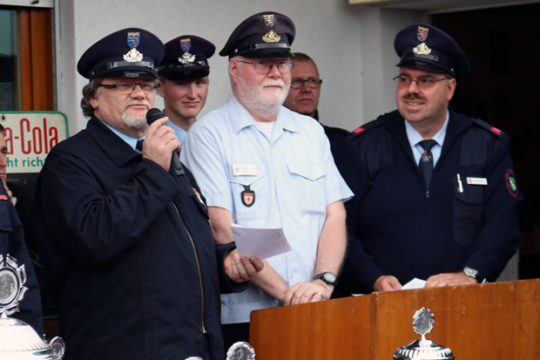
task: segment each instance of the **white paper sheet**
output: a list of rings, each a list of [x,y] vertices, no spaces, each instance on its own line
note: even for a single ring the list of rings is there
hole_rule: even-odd
[[[253,256],[257,256],[262,259],[264,259],[290,251],[291,249],[290,245],[285,237],[282,228],[256,228],[243,226],[235,224],[231,224],[231,228],[238,251],[240,255]]]
[[[425,286],[426,281],[421,279],[415,278],[409,281],[409,282],[402,286],[401,290],[413,289],[417,289],[424,288]]]

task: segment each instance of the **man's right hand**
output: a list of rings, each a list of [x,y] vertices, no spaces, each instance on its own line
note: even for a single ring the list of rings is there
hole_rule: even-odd
[[[373,286],[373,290],[376,291],[392,291],[401,289],[401,285],[402,286],[396,277],[391,275],[383,275],[378,278],[375,282]]]
[[[180,144],[173,129],[163,125],[168,121],[167,117],[154,121],[149,127],[143,144],[142,157],[153,161],[159,165],[167,171],[170,169],[172,153],[176,150],[180,150]]]

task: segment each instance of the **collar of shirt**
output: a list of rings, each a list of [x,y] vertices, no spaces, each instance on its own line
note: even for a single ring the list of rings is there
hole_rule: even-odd
[[[423,140],[422,136],[418,132],[418,131],[411,126],[408,121],[404,120],[405,124],[406,132],[409,143],[411,146],[412,151],[416,164],[418,164],[423,153],[425,152],[422,146],[418,143]],[[433,157],[433,164],[435,167],[440,157],[442,149],[442,145],[444,141],[449,120],[449,112],[448,112],[444,123],[442,128],[431,138],[437,142],[431,150]]]
[[[111,131],[121,138],[124,141],[133,149],[138,152],[139,152],[136,148],[137,141],[141,139],[138,139],[125,134],[114,128],[107,123],[103,121],[100,120],[104,125],[108,127]],[[140,138],[144,140],[144,137]]]
[[[165,125],[173,129],[180,143],[183,144],[187,132],[186,131],[175,124],[170,120]]]
[[[229,104],[229,113],[235,115],[230,117],[234,131],[237,133],[244,128],[251,126],[255,126],[256,122],[249,112],[237,100],[234,95]],[[284,131],[295,132],[299,131],[299,128],[293,116],[290,116],[290,110],[281,105],[279,113],[274,126],[274,134],[278,128],[280,133]]]

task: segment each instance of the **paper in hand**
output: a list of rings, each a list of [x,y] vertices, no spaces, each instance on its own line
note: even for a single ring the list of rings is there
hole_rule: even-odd
[[[231,228],[239,255],[254,256],[264,259],[290,251],[291,249],[290,245],[285,237],[282,228],[255,228],[231,224]]]

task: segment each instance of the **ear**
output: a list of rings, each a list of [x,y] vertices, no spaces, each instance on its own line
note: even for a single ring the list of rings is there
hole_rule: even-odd
[[[89,102],[93,109],[95,110],[97,109],[99,105],[99,101],[96,99],[95,95],[89,99]]]
[[[160,80],[160,85],[157,89],[157,93],[162,97],[166,97],[164,95],[164,91],[163,89],[165,85],[166,80]]]
[[[237,80],[238,62],[233,58],[229,60],[229,71],[232,82],[234,83],[238,82],[235,80]]]
[[[448,102],[452,99],[455,92],[456,86],[457,86],[457,82],[455,78],[450,78],[447,85],[448,92],[447,93],[447,100]]]

